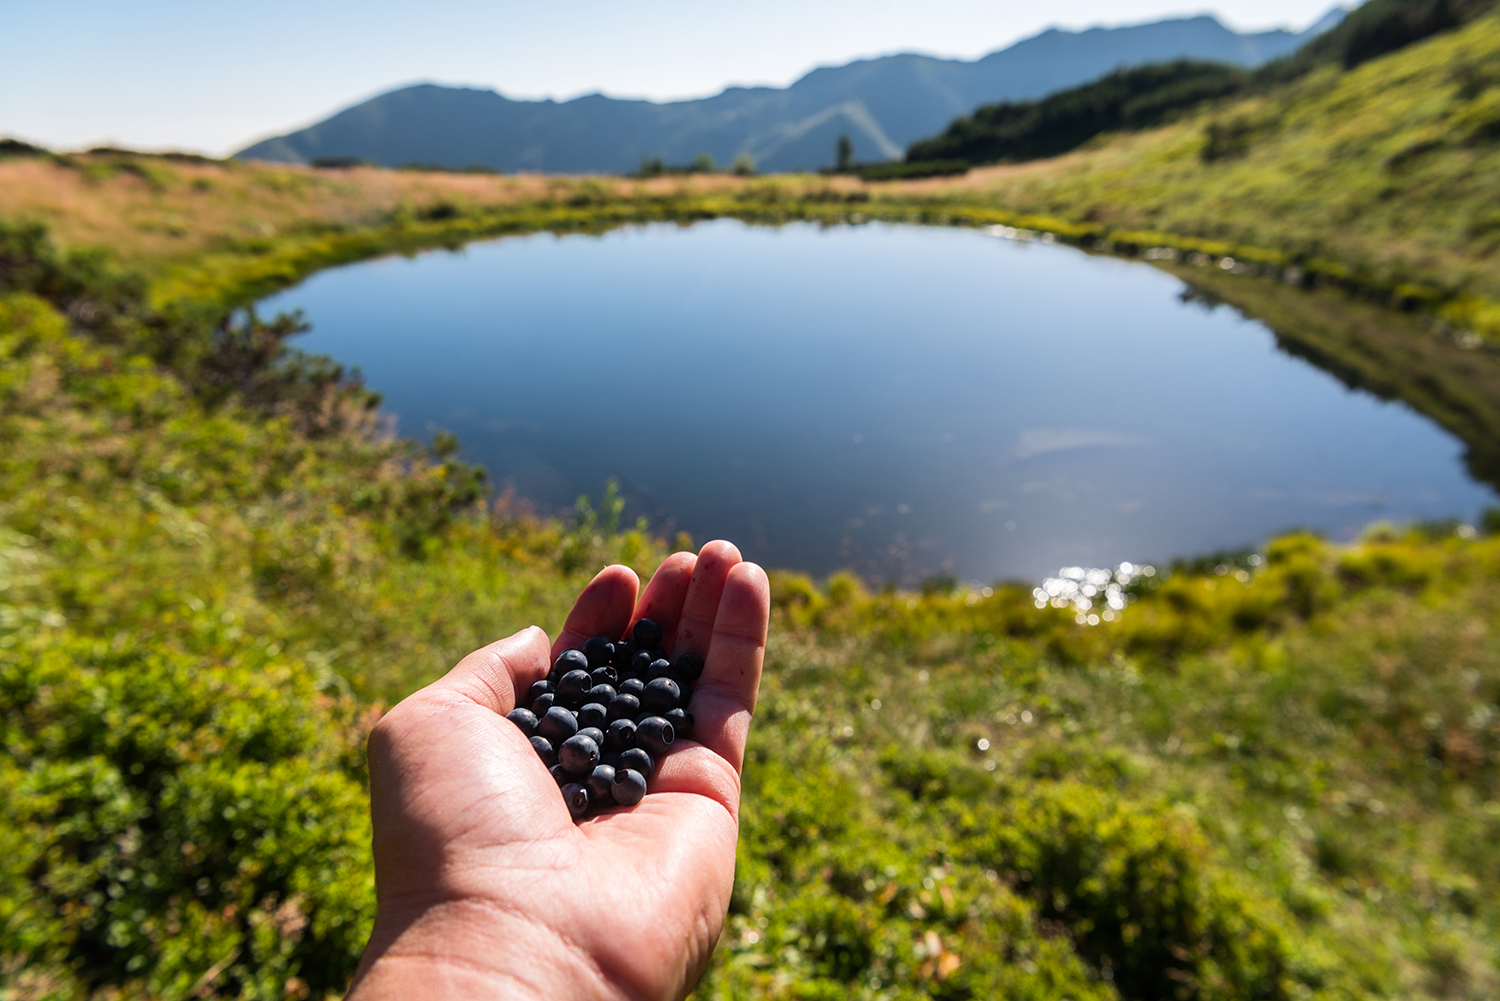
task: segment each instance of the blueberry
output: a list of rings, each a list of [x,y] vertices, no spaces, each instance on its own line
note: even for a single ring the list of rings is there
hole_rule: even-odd
[[[544,737],[534,735],[530,739],[532,747],[544,764],[549,768],[556,763],[557,759],[553,744]]]
[[[647,780],[640,772],[630,768],[616,769],[613,778],[612,796],[618,805],[631,806],[638,804],[646,794]]]
[[[599,727],[587,727],[579,730],[578,736],[586,736],[593,740],[602,751],[605,740],[604,732]]]
[[[562,793],[571,815],[576,820],[582,818],[588,811],[590,799],[587,787],[577,782],[571,782],[562,787]]]
[[[640,677],[644,677],[648,669],[650,664],[654,658],[649,650],[641,650],[634,654],[630,663],[630,671],[633,676]]]
[[[607,721],[607,709],[605,704],[591,701],[582,706],[578,711],[578,721],[581,727],[602,727]]]
[[[681,702],[681,690],[678,684],[670,678],[660,677],[650,681],[646,686],[644,693],[640,699],[643,709],[662,715],[669,710],[678,707]]]
[[[612,663],[616,668],[623,670],[629,665],[638,648],[633,639],[625,639],[615,642]]]
[[[591,668],[602,667],[610,662],[614,653],[613,643],[606,636],[595,636],[588,639],[585,643],[583,649]]]
[[[696,653],[683,653],[676,660],[673,666],[673,676],[682,683],[689,684],[697,681],[701,676],[704,669],[704,659]]]
[[[613,800],[611,788],[615,775],[615,768],[607,764],[601,763],[594,768],[585,782],[589,790],[591,803],[598,809],[612,804]]]
[[[560,676],[574,670],[589,670],[588,658],[582,650],[574,649],[568,649],[559,654],[554,663],[553,670]]]
[[[607,718],[611,721],[622,719],[633,719],[640,711],[640,700],[634,695],[622,693],[615,696],[607,705]]]
[[[506,718],[513,723],[528,737],[535,733],[539,721],[534,713],[525,708],[518,707],[509,712]]]
[[[672,725],[676,736],[682,738],[690,737],[693,729],[694,721],[692,714],[681,708],[675,708],[667,713],[665,717]]]
[[[578,733],[564,741],[558,752],[558,761],[568,772],[575,776],[586,775],[598,764],[600,757],[599,745],[590,737]]]
[[[654,757],[661,757],[667,753],[675,738],[675,732],[671,723],[661,716],[650,716],[637,724],[637,744]]]
[[[590,690],[586,698],[586,702],[594,702],[606,706],[618,693],[612,685],[604,684],[596,684]]]
[[[641,748],[637,747],[626,750],[620,754],[620,762],[616,766],[617,772],[622,769],[630,769],[649,779],[654,772],[654,761],[651,755]]]
[[[654,648],[661,644],[663,637],[663,628],[655,621],[648,618],[642,618],[635,623],[632,633],[634,640],[642,648]]]
[[[528,705],[534,703],[536,699],[547,693],[555,692],[556,689],[554,684],[545,680],[535,682],[530,688],[525,701]]]
[[[531,710],[533,714],[539,717],[544,717],[547,712],[552,708],[556,700],[556,696],[554,692],[547,692],[534,700],[531,704]]]
[[[582,705],[589,691],[592,687],[592,680],[588,672],[580,670],[575,670],[563,675],[559,680],[557,688],[557,694],[558,702],[571,708],[575,708]]]
[[[618,683],[619,675],[615,667],[606,665],[595,669],[590,672],[593,686],[606,685],[613,686]]]
[[[634,746],[636,741],[636,725],[630,718],[613,720],[605,733],[604,746],[605,750],[618,753],[626,750]]]
[[[552,765],[549,771],[558,786],[560,787],[574,780],[572,777],[560,763]]]
[[[622,681],[617,688],[618,694],[629,694],[637,698],[643,694],[645,687],[645,681],[637,677],[631,677]]]
[[[658,659],[652,661],[648,666],[646,674],[647,681],[660,678],[673,676],[673,671],[671,663],[665,659]]]
[[[537,731],[538,735],[552,742],[555,747],[578,732],[579,725],[573,714],[564,708],[552,706],[540,720]]]

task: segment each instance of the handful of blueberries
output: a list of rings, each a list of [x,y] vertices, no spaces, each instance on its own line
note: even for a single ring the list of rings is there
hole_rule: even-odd
[[[574,819],[617,805],[633,806],[642,800],[657,763],[670,749],[677,737],[691,736],[694,718],[686,709],[693,687],[705,669],[702,657],[687,652],[670,661],[661,646],[664,631],[655,621],[643,618],[635,623],[630,637],[613,641],[603,635],[587,639],[582,650],[568,649],[559,654],[547,679],[534,683],[522,706],[506,715],[530,738],[533,748],[550,770]]]

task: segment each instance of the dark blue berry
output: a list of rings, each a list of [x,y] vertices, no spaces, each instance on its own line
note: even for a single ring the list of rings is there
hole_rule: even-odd
[[[643,709],[660,715],[681,705],[681,690],[676,681],[666,677],[659,677],[648,683],[640,700]]]
[[[613,778],[612,796],[618,805],[631,806],[638,804],[647,792],[647,779],[639,772],[630,768],[616,769]]]
[[[634,654],[630,662],[629,671],[632,676],[644,678],[651,662],[654,658],[649,650],[640,650]]]
[[[671,663],[665,659],[658,659],[651,662],[648,666],[646,676],[648,682],[655,679],[673,676],[673,671]]]
[[[636,741],[636,725],[630,718],[612,720],[605,732],[604,747],[606,751],[621,752],[633,747]]]
[[[577,734],[563,742],[558,752],[558,763],[574,776],[586,775],[599,763],[600,751],[599,744],[587,735]]]
[[[607,716],[610,721],[622,719],[633,719],[640,711],[640,700],[634,695],[622,693],[615,696],[607,705]]]
[[[552,742],[555,747],[578,732],[579,725],[573,714],[564,708],[553,706],[541,717],[536,734]]]
[[[661,644],[663,637],[663,628],[655,621],[648,618],[642,618],[636,622],[632,631],[632,635],[636,643],[642,648],[654,648]]]
[[[579,729],[578,736],[586,736],[593,740],[598,745],[602,752],[604,746],[605,738],[604,732],[598,727],[590,727]]]
[[[606,705],[595,702],[588,702],[578,710],[578,721],[581,727],[603,727],[607,721],[607,715],[608,711]]]
[[[637,698],[643,694],[645,687],[645,681],[640,678],[633,677],[622,680],[617,688],[618,694],[629,694]]]
[[[613,643],[606,636],[595,636],[588,639],[585,643],[583,649],[589,663],[590,668],[597,668],[610,663],[614,653]]]
[[[620,753],[620,763],[616,765],[617,773],[621,769],[631,769],[649,779],[654,772],[654,759],[649,753],[639,747],[635,747]]]
[[[638,723],[636,732],[637,744],[655,758],[659,758],[667,753],[675,738],[675,732],[671,723],[661,716],[650,716]]]
[[[558,786],[560,787],[570,782],[574,779],[560,763],[552,765],[549,771]]]
[[[616,669],[612,666],[602,666],[590,672],[593,686],[606,685],[613,686],[618,683],[619,675]]]
[[[532,747],[544,764],[549,768],[556,763],[557,758],[553,743],[543,737],[534,735],[530,739]]]
[[[557,688],[557,699],[559,703],[570,708],[576,708],[582,705],[589,691],[592,687],[592,680],[587,671],[575,670],[563,675],[559,680]]]
[[[574,649],[568,649],[561,652],[554,662],[553,669],[560,675],[573,670],[581,669],[585,670],[589,669],[588,658],[582,650]]]
[[[694,722],[692,714],[681,707],[668,712],[665,717],[672,725],[677,738],[687,738],[691,736]]]
[[[544,716],[553,706],[556,701],[556,696],[555,692],[547,692],[534,700],[531,704],[531,712],[540,718]]]
[[[547,693],[555,692],[555,685],[549,681],[543,680],[534,683],[530,688],[527,696],[525,700],[526,704],[533,704],[536,699]]]
[[[577,782],[571,782],[562,787],[562,793],[571,815],[576,820],[582,818],[588,811],[590,799],[587,787]]]
[[[533,712],[525,708],[517,707],[507,714],[506,718],[513,723],[528,737],[535,733],[539,721]]]
[[[616,668],[623,670],[629,665],[638,648],[633,639],[625,639],[615,642],[612,663]]]
[[[590,796],[590,802],[596,809],[608,806],[614,801],[611,788],[615,775],[615,768],[607,764],[601,763],[594,768],[586,781]]]
[[[610,701],[616,696],[617,692],[613,686],[606,684],[596,684],[589,692],[587,696],[587,702],[594,702],[607,706]]]
[[[673,667],[673,676],[680,682],[688,684],[695,682],[700,678],[704,669],[704,659],[696,653],[682,653],[675,661]]]

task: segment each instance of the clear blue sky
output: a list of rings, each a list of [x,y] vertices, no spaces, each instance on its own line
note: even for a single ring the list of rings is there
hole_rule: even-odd
[[[557,0],[522,4],[504,0],[233,0],[0,0],[0,132],[65,150],[107,142],[139,148],[228,153],[257,138],[302,126],[374,94],[417,80],[492,87],[509,96],[567,98],[598,91],[614,96],[665,99],[712,94],[731,82],[785,85],[815,66],[906,50],[971,59],[1052,25],[1075,28],[1133,23],[1209,11],[1239,30],[1307,26],[1333,5],[1334,0],[1217,0],[1212,7],[1174,0],[1055,0],[1042,4],[1003,0],[773,0],[752,4],[697,0]]]

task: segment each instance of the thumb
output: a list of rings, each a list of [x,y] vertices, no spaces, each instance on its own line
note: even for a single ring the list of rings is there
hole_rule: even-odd
[[[537,626],[531,626],[468,654],[443,677],[429,686],[429,690],[453,692],[502,716],[516,707],[519,693],[527,691],[534,682],[545,677],[548,672],[550,645],[546,632]]]

